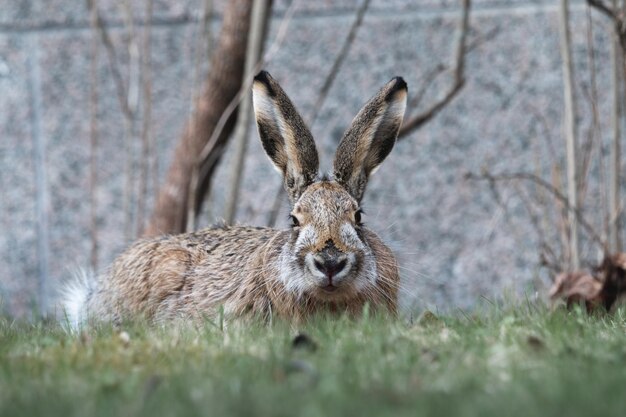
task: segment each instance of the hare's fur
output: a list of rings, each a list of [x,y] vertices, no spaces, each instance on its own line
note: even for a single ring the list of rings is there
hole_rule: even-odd
[[[282,173],[292,205],[293,228],[289,230],[239,226],[210,228],[196,232],[138,241],[117,258],[106,272],[97,277],[78,280],[66,289],[65,312],[72,325],[77,326],[90,319],[116,321],[126,318],[141,317],[156,321],[213,317],[221,311],[230,318],[252,315],[268,318],[273,315],[300,321],[318,310],[358,314],[367,303],[373,308],[396,314],[399,277],[395,257],[379,237],[360,223],[360,203],[368,178],[392,149],[403,117],[406,100],[406,84],[399,78],[393,79],[372,99],[356,117],[341,143],[335,158],[333,175],[328,179],[319,179],[317,152],[311,135],[281,87],[264,71],[254,79],[254,102],[259,132],[265,150],[277,169]]]

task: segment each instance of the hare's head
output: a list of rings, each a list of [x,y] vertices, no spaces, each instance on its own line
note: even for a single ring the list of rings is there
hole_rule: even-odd
[[[320,176],[318,155],[312,135],[284,91],[268,73],[263,71],[256,76],[253,87],[253,100],[258,130],[264,149],[275,166],[283,174],[284,184],[292,204],[291,217],[293,227],[290,242],[283,248],[281,263],[281,279],[289,290],[310,294],[315,297],[329,300],[346,298],[377,283],[376,255],[368,243],[362,223],[360,203],[369,177],[388,155],[394,146],[406,107],[407,87],[403,79],[397,76],[384,86],[364,107],[355,118],[339,144],[334,161],[332,175],[327,178]]]

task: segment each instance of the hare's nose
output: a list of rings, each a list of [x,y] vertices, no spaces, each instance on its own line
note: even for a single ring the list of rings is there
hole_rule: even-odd
[[[342,272],[345,268],[347,264],[347,258],[344,256],[337,258],[324,259],[320,257],[316,256],[314,259],[314,265],[320,272],[324,273],[329,280],[329,284],[332,284],[332,278]]]

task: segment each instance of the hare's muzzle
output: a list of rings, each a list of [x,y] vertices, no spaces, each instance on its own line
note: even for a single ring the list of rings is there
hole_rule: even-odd
[[[329,259],[325,260],[319,256],[314,256],[314,266],[321,272],[325,275],[328,280],[328,284],[329,290],[334,290],[336,282],[333,284],[333,278],[340,274],[346,268],[347,264],[347,257],[344,256],[340,259]]]
[[[352,266],[351,256],[340,251],[330,240],[322,250],[312,255],[312,261],[309,265],[312,274],[318,278],[317,285],[326,291],[331,292],[336,290],[343,282],[347,276]]]

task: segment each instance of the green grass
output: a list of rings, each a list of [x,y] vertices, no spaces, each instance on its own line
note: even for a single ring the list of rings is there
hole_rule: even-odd
[[[172,416],[195,415],[222,416],[421,416],[626,416],[626,312],[607,317],[592,317],[581,312],[547,311],[527,307],[508,311],[496,311],[472,316],[446,317],[412,325],[402,320],[366,318],[356,321],[320,317],[296,330],[285,324],[232,326],[225,330],[208,322],[201,328],[157,328],[138,324],[121,326],[131,339],[125,342],[118,329],[103,327],[78,336],[67,335],[57,324],[18,324],[0,318],[0,416]],[[318,349],[294,348],[291,343],[297,330],[307,333]]]

